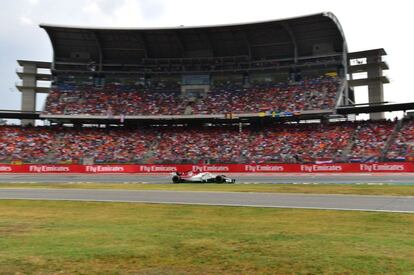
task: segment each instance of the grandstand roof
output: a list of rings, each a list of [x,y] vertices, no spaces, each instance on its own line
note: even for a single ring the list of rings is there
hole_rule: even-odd
[[[17,60],[18,64],[23,67],[24,65],[29,64],[34,65],[38,68],[50,69],[51,65],[51,62],[41,61],[23,60]]]
[[[113,28],[62,26],[56,25],[40,24],[41,28],[45,29],[49,36],[54,50],[55,63],[78,63],[95,62],[99,64],[142,64],[145,60],[176,59],[218,58],[227,57],[246,58],[251,60],[272,59],[294,59],[305,56],[316,56],[319,48],[328,53],[341,53],[346,50],[345,39],[339,22],[332,13],[326,12],[306,16],[279,20],[249,23],[211,26],[163,28]]]

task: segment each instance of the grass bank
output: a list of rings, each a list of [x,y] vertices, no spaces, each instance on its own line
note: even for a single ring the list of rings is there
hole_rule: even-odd
[[[122,203],[15,201],[0,201],[0,272],[5,274],[60,273],[96,274],[100,273],[119,274],[131,273],[136,274],[215,274],[219,273],[234,274],[321,274],[389,273],[396,274],[407,274],[414,271],[414,240],[411,235],[414,224],[414,215],[385,213],[274,209],[235,207],[217,207],[137,204]]]

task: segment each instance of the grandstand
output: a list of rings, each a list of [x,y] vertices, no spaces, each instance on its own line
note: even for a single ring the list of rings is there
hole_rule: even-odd
[[[327,163],[409,161],[412,156],[413,119],[389,121],[383,119],[383,111],[413,109],[413,104],[384,104],[383,85],[389,81],[381,72],[389,67],[381,58],[386,54],[382,48],[348,54],[345,36],[336,17],[329,12],[275,21],[218,26],[147,29],[111,29],[45,25],[40,25],[49,35],[54,51],[52,63],[18,60],[23,69],[17,73],[23,82],[18,87],[22,94],[22,113],[2,112],[4,118],[14,117],[22,119],[22,126],[0,126],[0,159],[1,163],[98,164],[145,164],[296,163]],[[370,102],[365,106],[355,105],[353,87],[368,85]],[[35,113],[36,93],[49,93],[41,113]],[[371,113],[372,122],[355,121],[350,114],[357,114],[362,112]],[[33,127],[34,119],[48,120],[51,126]],[[367,72],[367,78],[354,80],[352,73]],[[50,80],[51,88],[39,87],[37,82]],[[50,69],[50,73],[41,72],[37,69]],[[359,60],[356,65],[350,61]]]
[[[362,121],[327,123],[298,123],[269,125],[264,127],[248,126],[240,132],[239,126],[205,126],[157,127],[133,128],[117,127],[99,128],[95,127],[79,128],[58,126],[38,127],[0,126],[0,162],[11,163],[18,161],[26,163],[55,163],[66,164],[79,163],[92,159],[99,164],[124,163],[144,164],[149,163],[161,164],[234,163],[312,163],[377,162],[386,160],[403,161],[412,156],[412,148],[413,120],[409,119],[401,125],[400,121],[376,121],[368,122]]]

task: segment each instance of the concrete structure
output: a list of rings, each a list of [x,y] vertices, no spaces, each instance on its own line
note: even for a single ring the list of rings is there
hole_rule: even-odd
[[[244,73],[254,71],[277,69],[288,62],[290,66],[304,63],[303,57],[312,59],[337,55],[340,66],[346,66],[346,55],[347,49],[345,37],[341,26],[335,15],[329,12],[325,12],[299,17],[248,23],[208,26],[193,26],[162,28],[109,28],[53,25],[39,25],[48,33],[53,49],[54,74],[58,76],[65,75],[69,72],[73,75],[91,73],[92,66],[94,74],[103,74],[107,76],[113,72],[122,72],[137,76],[180,74],[236,72]]]
[[[17,70],[17,74],[20,79],[22,83],[16,84],[16,88],[21,92],[21,111],[32,112],[34,113],[36,110],[36,97],[37,93],[48,93],[51,87],[39,86],[37,81],[45,81],[50,82],[52,77],[50,72],[39,72],[38,69],[42,69],[51,70],[51,62],[34,61],[22,60],[17,61],[21,68]],[[24,125],[34,124],[34,119],[22,119],[21,124]]]
[[[383,70],[388,70],[389,68],[387,63],[382,60],[382,56],[386,55],[385,49],[381,48],[379,49],[375,49],[350,53],[348,55],[348,67],[349,79],[348,84],[351,88],[359,86],[368,86],[368,96],[370,104],[382,104],[384,101],[383,84],[389,83],[389,79],[383,75]],[[374,120],[385,119],[384,112],[379,113],[371,113],[370,118]],[[366,73],[366,78],[354,79],[353,74],[357,73]]]
[[[349,79],[348,84],[350,88],[361,86],[368,86],[369,94],[369,104],[364,108],[368,108],[365,112],[369,112],[384,109],[379,106],[384,102],[383,87],[383,83],[389,83],[389,79],[383,75],[383,70],[389,69],[388,64],[382,60],[382,56],[386,55],[385,49],[373,49],[364,51],[348,53],[348,67]],[[38,69],[44,69],[51,70],[52,62],[31,61],[27,60],[18,60],[18,63],[22,68],[17,71],[17,74],[22,81],[22,83],[15,86],[22,92],[21,111],[35,114],[36,104],[36,95],[39,93],[49,93],[50,87],[42,87],[38,86],[38,81],[51,81],[52,77],[50,72],[39,72]],[[378,112],[374,113],[370,113],[370,119],[384,119],[384,112]],[[353,74],[357,73],[366,73],[367,77],[358,79],[354,79]],[[34,119],[22,119],[22,125],[34,124]],[[43,115],[42,118],[50,119],[56,117],[52,115]],[[353,106],[348,106],[352,109],[351,113],[357,112]],[[107,119],[107,117],[103,118],[97,117],[97,119]],[[158,116],[158,119],[162,119],[162,116]],[[398,110],[403,107],[397,107]],[[36,114],[36,118],[40,115]]]
[[[95,79],[136,77],[143,78],[145,82],[154,77],[197,75],[210,75],[228,73],[240,75],[248,85],[250,75],[265,73],[279,74],[283,75],[307,71],[335,72],[344,80],[336,105],[353,105],[352,93],[348,93],[353,87],[367,85],[369,90],[369,103],[383,102],[383,84],[390,82],[382,73],[388,67],[381,57],[386,54],[384,49],[378,49],[349,53],[343,30],[337,19],[332,13],[325,12],[301,17],[250,23],[198,27],[122,29],[113,28],[85,27],[50,25],[40,25],[49,35],[53,49],[53,63],[18,60],[23,69],[18,75],[22,80],[22,84],[16,87],[22,92],[21,110],[34,112],[36,107],[36,93],[48,93],[49,88],[39,87],[38,81],[51,80],[51,73],[39,73],[38,69],[52,69],[55,80],[69,76],[79,79],[91,78]],[[207,93],[208,85],[182,87],[182,92]],[[353,79],[353,74],[362,72],[368,73],[365,79]],[[382,113],[373,113],[370,118],[377,119],[384,118]],[[325,116],[334,115],[334,109],[329,113],[319,113]],[[29,120],[23,120],[22,124],[33,123]],[[351,80],[344,81],[348,73]],[[67,116],[59,119],[73,119]],[[40,115],[46,119],[53,118]]]

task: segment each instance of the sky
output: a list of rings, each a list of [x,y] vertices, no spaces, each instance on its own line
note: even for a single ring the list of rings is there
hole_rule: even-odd
[[[327,11],[334,12],[342,25],[350,52],[378,48],[384,48],[388,54],[385,58],[391,69],[385,73],[392,82],[385,85],[385,100],[392,102],[414,102],[414,92],[411,83],[411,66],[414,62],[414,54],[409,54],[414,41],[411,28],[414,24],[411,1],[355,0],[339,1],[311,0],[282,1],[276,0],[210,0],[206,1],[192,0],[36,0],[3,0],[0,12],[0,89],[0,109],[15,110],[20,109],[20,94],[15,87],[18,78],[15,72],[18,67],[16,60],[21,59],[45,61],[52,61],[53,52],[49,39],[44,30],[37,27],[41,23],[82,26],[127,27],[166,27],[212,25],[249,22],[287,18]],[[357,88],[356,93],[357,104],[367,102],[367,88]],[[38,96],[37,109],[41,110],[44,105],[45,95]]]

